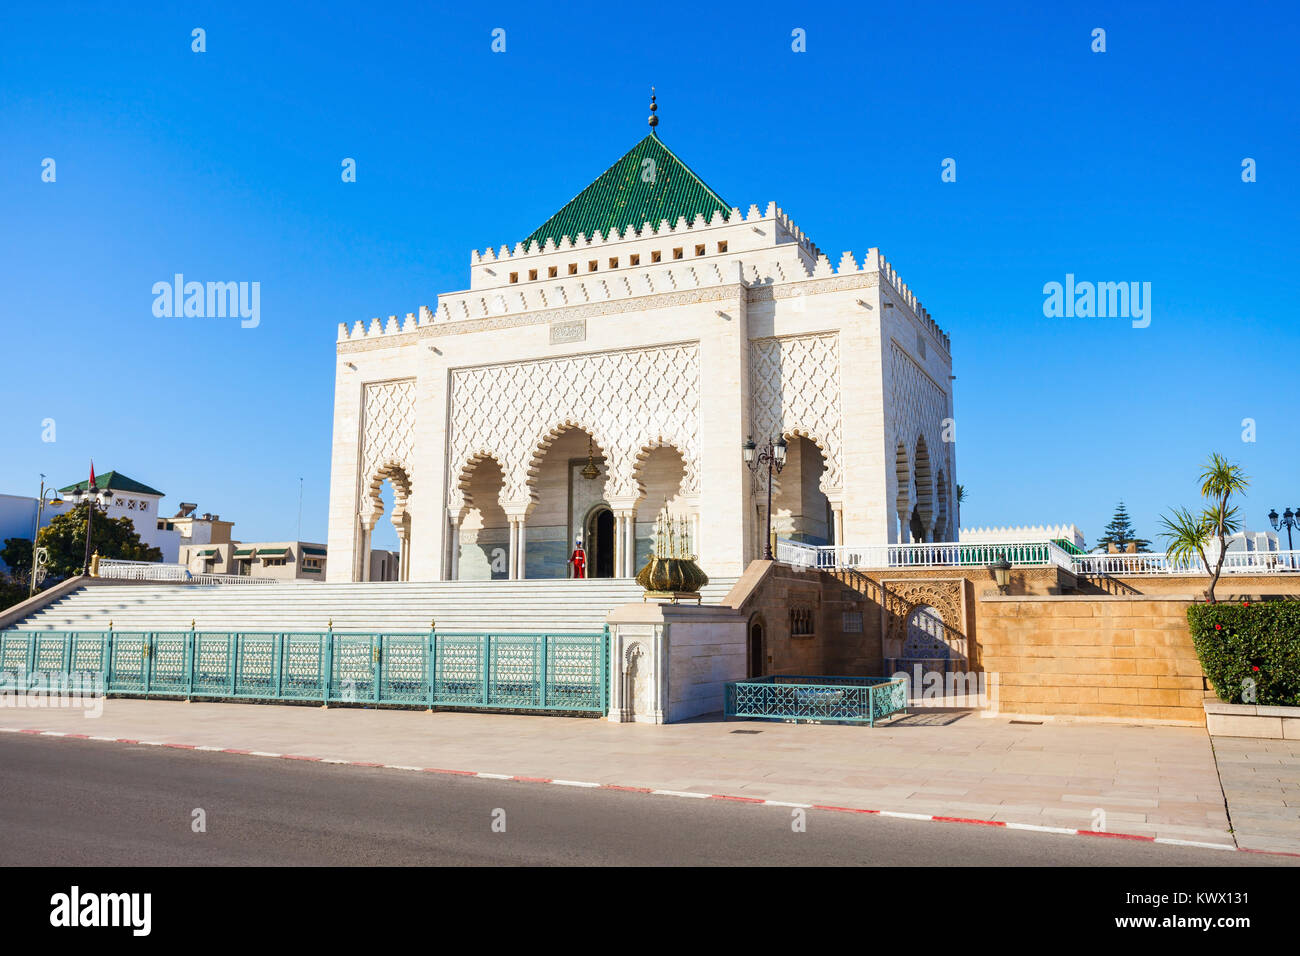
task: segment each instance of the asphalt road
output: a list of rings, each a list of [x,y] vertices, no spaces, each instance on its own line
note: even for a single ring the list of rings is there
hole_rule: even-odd
[[[1032,833],[991,828],[806,810],[806,832],[794,832],[790,808],[291,761],[133,745],[3,734],[0,738],[0,865],[677,865],[1044,865],[1223,866],[1296,864],[1295,859],[1099,838]],[[196,808],[205,816],[206,833],[191,829]]]

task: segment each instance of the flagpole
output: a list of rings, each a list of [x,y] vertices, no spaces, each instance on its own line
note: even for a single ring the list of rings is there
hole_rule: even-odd
[[[91,550],[91,541],[93,518],[93,514],[96,509],[95,502],[96,483],[94,473],[93,458],[90,465],[90,476],[85,499],[87,506],[87,529],[82,576],[89,575]]]

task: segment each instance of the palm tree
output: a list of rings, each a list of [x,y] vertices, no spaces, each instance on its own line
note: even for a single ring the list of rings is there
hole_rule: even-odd
[[[1240,529],[1241,524],[1237,508],[1228,506],[1231,495],[1245,493],[1249,480],[1239,465],[1230,463],[1220,454],[1212,452],[1201,473],[1201,495],[1211,503],[1199,516],[1184,508],[1175,508],[1170,517],[1161,516],[1161,522],[1165,530],[1159,535],[1167,540],[1167,556],[1176,561],[1197,558],[1212,575],[1205,595],[1209,603],[1216,603],[1215,590],[1226,557],[1227,547],[1226,537]],[[1218,543],[1217,559],[1212,570],[1206,552],[1207,545],[1214,540]]]

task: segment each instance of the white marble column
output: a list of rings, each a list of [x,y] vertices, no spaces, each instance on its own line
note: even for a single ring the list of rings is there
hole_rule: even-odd
[[[514,581],[517,577],[517,560],[518,554],[517,531],[517,520],[513,517],[508,515],[508,540],[507,547],[508,551],[507,572],[507,578]]]
[[[622,513],[615,511],[614,516],[615,525],[614,532],[614,564],[613,575],[617,578],[625,577],[625,518]]]
[[[634,509],[628,512],[625,559],[628,577],[634,577],[640,569],[636,566],[636,513]]]
[[[458,580],[459,572],[460,530],[460,521],[454,517],[449,517],[449,554],[447,563],[449,580]]]
[[[526,579],[526,516],[519,516],[515,522],[515,541],[516,545],[515,574],[516,579]]]

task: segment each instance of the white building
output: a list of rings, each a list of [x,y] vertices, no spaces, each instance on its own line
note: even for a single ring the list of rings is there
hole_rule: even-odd
[[[159,525],[159,506],[164,493],[116,472],[110,471],[96,476],[96,488],[101,491],[108,489],[112,494],[106,516],[110,518],[126,517],[131,520],[143,543],[161,549],[163,563],[177,562],[181,535],[178,531]],[[86,480],[58,489],[65,498],[59,506],[45,506],[42,527],[55,516],[73,509],[66,496],[75,491],[85,490],[90,482]]]
[[[1240,552],[1271,552],[1279,550],[1279,539],[1277,533],[1270,531],[1257,532],[1244,528],[1242,530],[1226,537],[1226,549],[1229,553]],[[1217,555],[1217,540],[1213,547]]]
[[[163,493],[112,471],[97,476],[96,485],[99,490],[110,489],[113,493],[106,516],[113,518],[128,517],[144,543],[159,548],[164,562],[176,562],[181,534],[160,525],[157,512]],[[31,540],[37,528],[38,501],[36,497],[0,495],[0,541],[14,537]],[[58,490],[65,498],[57,503],[47,503],[40,511],[40,528],[47,527],[55,517],[71,510],[73,506],[65,497],[73,491],[85,489],[89,479]]]
[[[225,541],[227,542],[185,544],[180,547],[179,562],[194,574],[220,574],[269,578],[283,580],[323,581],[326,575],[327,549],[322,543],[296,541],[257,542]]]
[[[583,537],[595,575],[632,576],[649,550],[655,518],[663,510],[689,520],[701,565],[711,574],[737,574],[762,551],[767,489],[747,468],[740,449],[748,437],[789,441],[788,464],[776,480],[772,508],[776,532],[813,543],[953,540],[957,534],[955,453],[945,421],[953,416],[950,341],[877,249],[831,261],[778,205],[733,207],[683,163],[653,131],[523,241],[471,254],[469,289],[445,294],[419,312],[338,329],[328,551],[331,581],[364,580],[372,528],[391,519],[400,535],[402,579],[566,576],[574,538]],[[383,483],[393,486],[393,512],[384,517]]]
[[[160,530],[176,530],[179,535],[179,547],[183,549],[190,545],[222,544],[230,542],[234,522],[221,520],[219,515],[208,513],[196,514],[196,504],[182,502],[178,513],[170,518],[158,518],[158,526]]]
[[[5,541],[12,538],[32,540],[36,526],[37,512],[37,501],[35,497],[0,494],[0,546]],[[43,516],[43,524],[48,523],[48,516]],[[0,568],[5,567],[0,560]]]
[[[966,544],[1042,542],[1052,540],[1065,540],[1078,549],[1084,549],[1085,537],[1076,525],[1072,524],[960,528],[959,541]]]

